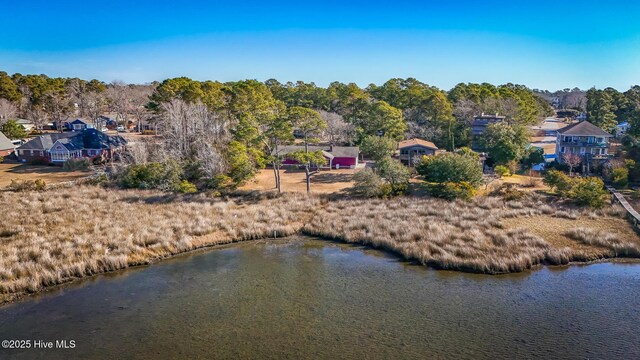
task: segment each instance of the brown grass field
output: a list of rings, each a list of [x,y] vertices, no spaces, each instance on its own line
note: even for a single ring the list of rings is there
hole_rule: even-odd
[[[640,257],[640,239],[623,217],[622,209],[614,205],[598,211],[571,208],[548,198],[534,194],[526,200],[506,202],[498,198],[480,197],[468,202],[405,197],[387,200],[373,199],[331,199],[325,196],[289,193],[278,196],[272,192],[258,192],[222,199],[200,194],[180,196],[148,191],[107,189],[93,186],[81,186],[73,189],[57,189],[44,192],[0,192],[0,207],[12,210],[0,225],[0,303],[10,301],[23,295],[82,277],[152,262],[180,253],[199,248],[238,241],[279,237],[302,233],[345,242],[362,244],[394,252],[403,258],[437,268],[493,274],[522,271],[544,264],[566,264],[572,261],[587,261],[618,256]]]
[[[0,188],[5,187],[11,183],[11,180],[28,181],[26,180],[32,181],[38,179],[42,179],[48,184],[52,184],[70,181],[89,176],[92,173],[88,171],[86,172],[78,171],[72,172],[64,171],[60,166],[42,166],[22,164],[10,164],[0,164]]]

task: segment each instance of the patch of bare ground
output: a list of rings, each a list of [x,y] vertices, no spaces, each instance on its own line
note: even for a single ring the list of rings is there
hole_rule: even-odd
[[[6,163],[4,164],[0,164],[0,188],[8,186],[12,180],[21,181],[33,181],[38,179],[42,179],[48,184],[53,184],[63,182],[71,181],[90,176],[92,173],[89,171],[65,171],[59,166],[50,166],[19,164],[12,164]]]
[[[637,234],[625,219],[618,217],[605,216],[583,217],[572,219],[563,218],[546,215],[541,215],[530,217],[505,219],[502,224],[509,229],[523,228],[540,237],[557,249],[569,248],[571,253],[573,261],[589,261],[620,256],[629,256],[638,257],[632,251],[627,254],[620,248],[613,247],[617,243],[629,244],[629,249],[640,246],[640,240]],[[601,239],[604,241],[583,241],[589,234],[591,239]]]
[[[324,170],[314,173],[311,177],[311,192],[321,194],[340,193],[353,186],[353,175],[361,169],[334,169],[330,170]],[[280,174],[281,178],[281,187],[283,192],[291,192],[306,193],[306,176],[304,170],[290,168],[286,168],[281,170]],[[256,177],[243,186],[240,190],[255,191],[275,190],[276,186],[274,177],[274,173],[272,169],[261,169],[256,176]]]

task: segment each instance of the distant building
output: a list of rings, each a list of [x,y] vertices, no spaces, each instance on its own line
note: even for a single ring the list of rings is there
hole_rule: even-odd
[[[505,116],[501,116],[497,114],[493,115],[489,115],[482,113],[482,115],[475,117],[471,125],[472,135],[477,136],[482,135],[486,129],[488,125],[501,122],[505,120]]]
[[[493,115],[490,115],[482,113],[480,116],[476,116],[472,122],[471,126],[472,140],[472,147],[475,151],[479,149],[479,139],[490,124],[498,123],[504,121],[506,117],[497,114]]]
[[[85,130],[89,128],[92,128],[94,126],[89,125],[87,121],[78,118],[71,122],[69,122],[65,124],[68,129],[74,131],[80,131]]]
[[[562,163],[564,154],[577,154],[582,157],[584,161],[590,162],[592,160],[604,160],[612,157],[608,154],[609,144],[609,139],[613,136],[598,127],[586,121],[581,121],[568,126],[558,131],[558,136],[556,142],[556,157],[557,161]]]
[[[33,131],[36,127],[33,121],[25,119],[17,119],[16,122],[18,125],[22,126],[25,131],[29,132]]]
[[[399,160],[406,165],[410,165],[412,166],[425,155],[434,155],[438,151],[438,147],[433,143],[429,141],[413,138],[415,139],[404,140],[399,143]]]
[[[122,150],[127,143],[125,139],[120,136],[110,136],[104,133],[94,129],[84,129],[86,130],[62,133],[56,133],[41,135],[26,143],[16,149],[16,155],[21,162],[28,162],[36,160],[42,160],[54,164],[61,164],[70,159],[83,157],[94,158],[110,159],[118,152]]]
[[[0,157],[8,156],[9,155],[14,152],[15,148],[15,146],[12,141],[5,136],[1,131],[0,133]]]
[[[359,147],[327,146],[310,146],[307,147],[309,151],[321,151],[327,161],[325,167],[338,169],[341,168],[354,168],[358,165]],[[283,158],[283,165],[296,165],[300,164],[296,160],[288,158],[287,154],[306,149],[304,145],[290,145],[288,146],[283,146],[278,149],[277,155]]]
[[[618,124],[616,128],[616,135],[617,137],[621,137],[622,136],[628,132],[631,126],[630,126],[629,122],[625,121]]]

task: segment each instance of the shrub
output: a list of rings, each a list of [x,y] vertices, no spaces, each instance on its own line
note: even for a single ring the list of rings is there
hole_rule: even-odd
[[[510,176],[511,174],[509,170],[506,166],[502,165],[499,165],[494,168],[495,173],[500,177]]]
[[[398,160],[387,157],[378,162],[378,170],[381,177],[390,187],[392,195],[399,195],[407,193],[410,175],[408,168],[406,167]]]
[[[7,185],[7,190],[15,192],[34,191],[42,191],[46,190],[46,183],[43,179],[29,180],[21,181],[13,179],[8,187]]]
[[[155,163],[132,165],[126,168],[121,176],[120,185],[126,188],[153,189],[157,189],[173,191],[178,191],[179,189],[182,173],[182,169],[177,162],[169,161],[162,163]]]
[[[505,201],[517,200],[521,200],[529,195],[524,191],[518,190],[516,184],[507,184],[502,184],[502,186],[495,190],[490,194],[493,196],[497,196],[502,197]]]
[[[577,178],[572,178],[561,172],[556,170],[550,170],[545,174],[544,183],[555,189],[558,194],[563,197],[574,200],[578,204],[598,208],[604,206],[607,198],[607,193],[604,187],[604,182],[600,179],[595,177]]]
[[[106,185],[108,182],[108,176],[104,173],[103,173],[90,177],[86,179],[85,184],[90,185],[96,186],[99,185]]]
[[[417,172],[424,177],[426,181],[438,183],[443,183],[447,182],[454,183],[458,183],[465,182],[475,186],[479,185],[482,180],[482,171],[480,163],[474,157],[453,153],[444,153],[433,156],[424,156],[420,162],[416,167]]]
[[[514,160],[512,160],[508,162],[507,161],[506,166],[507,168],[511,174],[516,174],[519,169],[520,166],[518,162]]]
[[[543,182],[553,190],[557,192],[561,195],[566,194],[571,188],[571,178],[561,171],[555,170],[549,170],[544,174]]]
[[[195,185],[187,180],[182,180],[179,184],[177,188],[177,192],[184,193],[184,194],[189,193],[193,193],[197,192],[197,189]]]
[[[475,194],[475,187],[468,182],[445,182],[441,183],[429,184],[429,192],[432,196],[449,200],[460,199],[468,200],[472,198]]]
[[[4,157],[2,156],[0,156],[0,163],[3,163],[4,161]]]
[[[231,177],[223,174],[219,174],[210,179],[206,180],[206,187],[209,189],[213,189],[221,191],[225,191],[232,190],[236,188],[236,184]]]
[[[33,159],[28,162],[32,165],[49,165],[50,163],[49,159],[45,157],[37,157]]]
[[[629,172],[628,168],[620,167],[622,168],[614,168],[612,171],[612,180],[615,185],[623,188],[627,186],[629,177]]]
[[[594,177],[588,177],[586,178],[581,178],[573,179],[574,184],[568,194],[569,198],[573,199],[576,203],[596,208],[600,208],[604,206],[608,196],[607,192],[604,188],[604,184],[601,179]]]
[[[63,169],[67,171],[73,171],[86,170],[90,166],[91,162],[88,158],[74,158],[66,160],[63,165]]]
[[[371,197],[384,197],[390,195],[392,191],[391,186],[387,184],[385,184],[381,177],[368,167],[354,174],[354,185],[351,189],[351,192],[358,196]]]
[[[154,135],[157,133],[153,130],[143,130],[141,134],[144,135]]]

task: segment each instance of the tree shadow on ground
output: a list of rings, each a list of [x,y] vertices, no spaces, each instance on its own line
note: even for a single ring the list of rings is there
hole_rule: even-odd
[[[321,183],[326,184],[342,182],[349,182],[353,180],[353,174],[339,173],[323,172],[319,172],[321,173],[316,173],[312,175],[311,180],[314,183]]]

